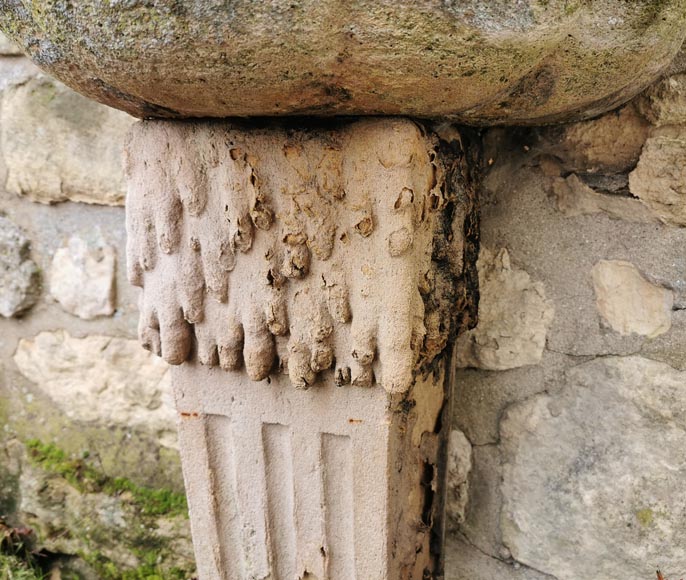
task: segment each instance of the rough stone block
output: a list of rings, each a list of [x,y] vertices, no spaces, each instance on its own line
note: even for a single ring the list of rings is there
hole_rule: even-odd
[[[19,227],[6,218],[0,216],[0,315],[7,317],[18,315],[25,311],[35,304],[40,294],[40,274],[37,266],[30,258],[30,242]]]
[[[636,196],[657,215],[662,222],[677,226],[686,226],[686,130],[681,127],[665,127],[654,132],[645,142],[638,164],[629,176],[629,185],[631,193]]]
[[[640,112],[652,123],[657,126],[668,125],[678,125],[686,123],[686,74],[678,74],[661,79],[652,85],[638,97],[636,101]]]
[[[561,580],[633,578],[651,577],[658,562],[667,578],[679,578],[686,560],[686,550],[681,539],[686,531],[683,515],[686,504],[680,491],[686,474],[683,457],[686,440],[684,417],[684,373],[666,365],[637,356],[624,357],[606,357],[579,364],[570,369],[561,391],[554,395],[540,394],[508,409],[501,425],[503,473],[502,493],[504,501],[501,523],[504,542],[516,560]]]
[[[175,447],[175,421],[169,384],[168,367],[164,362],[140,349],[136,341],[97,334],[77,339],[65,331],[43,332],[32,339],[21,339],[13,359],[21,373],[30,380],[70,418],[77,421],[115,427],[140,428],[157,433],[162,443]]]
[[[591,271],[598,309],[604,321],[613,329],[623,335],[635,333],[653,338],[670,330],[674,293],[670,290],[652,283],[645,278],[633,264],[624,261],[610,260],[602,260],[595,265]]]
[[[512,266],[507,248],[495,253],[482,247],[478,263],[480,296],[479,305],[479,322],[477,327],[464,333],[457,341],[457,362],[459,367],[472,367],[493,370],[504,370],[539,363],[545,346],[546,335],[554,314],[552,303],[546,297],[543,283],[532,281],[528,273]]]
[[[106,244],[101,240],[91,244],[77,236],[72,236],[66,246],[57,250],[53,258],[50,273],[50,293],[60,304],[65,311],[85,319],[91,319],[101,316],[111,316],[115,311],[115,280],[116,256],[114,248]]]
[[[99,105],[77,94],[58,82],[46,77],[39,77],[7,88],[2,98],[0,136],[3,156],[7,169],[7,189],[42,203],[53,203],[68,200],[111,205],[123,205],[125,189],[121,166],[122,150],[126,134],[133,120],[127,115]]]

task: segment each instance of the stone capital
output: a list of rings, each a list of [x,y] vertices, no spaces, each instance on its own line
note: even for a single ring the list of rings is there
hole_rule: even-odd
[[[300,127],[218,122],[142,122],[135,127],[127,151],[128,192],[127,209],[129,279],[142,288],[140,334],[143,345],[177,366],[172,377],[180,422],[181,449],[201,578],[249,579],[412,580],[440,577],[446,442],[448,429],[451,341],[458,329],[475,318],[470,294],[475,274],[463,266],[476,251],[473,183],[460,136],[442,142],[424,127],[406,119],[371,119]]]

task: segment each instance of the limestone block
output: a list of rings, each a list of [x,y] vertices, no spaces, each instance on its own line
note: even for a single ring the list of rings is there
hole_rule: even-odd
[[[141,349],[135,340],[99,335],[76,338],[61,330],[52,332],[42,332],[32,339],[21,339],[13,359],[22,374],[30,380],[70,418],[77,421],[96,422],[101,425],[143,429],[159,433],[162,445],[175,446],[175,416],[172,405],[167,364]]]
[[[448,516],[454,525],[464,521],[469,489],[469,477],[472,466],[472,446],[462,431],[455,429],[450,432],[449,441],[447,496],[447,502],[446,507]]]
[[[0,216],[0,315],[7,317],[18,315],[30,308],[36,303],[40,294],[40,274],[37,266],[30,258],[30,242],[21,229],[8,219]]]
[[[466,252],[475,252],[474,241],[465,239],[475,187],[464,160],[471,153],[458,137],[442,147],[425,128],[405,119],[371,119],[305,128],[301,126],[216,123],[147,122],[135,126],[127,155],[128,272],[131,282],[142,287],[140,336],[145,346],[175,364],[172,377],[179,418],[180,445],[200,579],[292,578],[407,580],[440,577],[449,410],[449,339],[470,316],[473,297],[461,291],[476,284],[463,269]]]
[[[646,141],[638,164],[629,177],[629,185],[631,193],[639,198],[661,221],[670,225],[682,226],[686,225],[686,149],[686,130],[682,128],[668,127],[655,132]]]
[[[459,367],[472,367],[493,370],[503,370],[539,363],[545,344],[547,331],[553,319],[554,311],[552,304],[546,297],[543,284],[532,280],[527,272],[512,266],[507,249],[502,249],[496,253],[486,248],[482,248],[478,263],[479,275],[479,321],[477,327],[464,333],[457,341],[457,362]]]
[[[593,120],[537,129],[534,134],[541,141],[539,146],[558,159],[566,171],[589,173],[617,173],[631,170],[637,163],[644,143],[650,130],[650,125],[636,110],[631,104]]]
[[[48,0],[34,0],[30,11],[20,2],[10,2],[0,13],[0,27],[14,38],[40,67],[89,96],[142,117],[217,117],[380,114],[432,118],[453,116],[468,124],[537,123],[592,117],[626,102],[662,73],[678,51],[686,35],[684,0],[584,0],[490,0],[432,1],[309,0],[289,3],[234,0],[229,11],[223,3],[200,0],[115,3],[87,0],[65,4]]]
[[[503,540],[516,560],[561,580],[636,578],[651,578],[657,562],[668,578],[680,578],[686,558],[684,543],[686,499],[678,492],[686,476],[682,453],[686,442],[684,372],[638,356],[600,358],[571,367],[559,395],[538,395],[508,409],[501,424],[501,447],[504,466],[502,492],[504,502],[501,520]]]
[[[634,265],[626,261],[608,260],[601,260],[593,268],[591,272],[598,310],[604,321],[614,330],[623,335],[628,335],[632,333],[653,337],[663,334],[670,329],[674,295],[671,290],[651,283],[642,275]]]
[[[91,319],[101,316],[111,316],[115,308],[115,266],[116,256],[114,247],[105,244],[103,239],[92,245],[78,236],[72,236],[65,247],[60,248],[54,253],[50,273],[50,293],[60,304],[65,311],[85,319]]]
[[[677,125],[686,123],[686,74],[678,74],[661,79],[652,85],[640,95],[636,102],[641,113],[652,123],[657,126],[668,125]]]
[[[659,223],[659,217],[639,200],[633,198],[597,192],[586,184],[575,174],[571,174],[565,178],[555,178],[552,185],[552,189],[557,209],[565,215],[570,217],[603,213],[613,218],[640,223]]]
[[[27,197],[40,203],[53,203],[68,200],[111,205],[123,205],[125,190],[121,165],[122,149],[126,134],[133,120],[127,115],[98,105],[72,91],[60,83],[46,77],[38,77],[21,84],[8,87],[3,94],[1,113],[0,141],[7,170],[7,190]]]

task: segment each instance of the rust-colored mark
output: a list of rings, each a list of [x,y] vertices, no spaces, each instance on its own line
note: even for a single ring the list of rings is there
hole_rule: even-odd
[[[180,412],[180,416],[185,419],[192,418],[196,418],[200,415],[199,414],[198,412]]]
[[[361,419],[349,418],[348,421],[351,424],[358,424],[363,423],[363,420]]]

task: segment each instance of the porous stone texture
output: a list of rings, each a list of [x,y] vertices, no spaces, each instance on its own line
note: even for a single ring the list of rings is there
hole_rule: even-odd
[[[441,143],[427,128],[406,119],[369,119],[308,128],[220,123],[145,122],[135,127],[127,153],[129,185],[127,205],[129,277],[142,288],[140,335],[144,345],[173,364],[174,391],[180,418],[180,439],[199,574],[204,578],[368,578],[410,580],[441,576],[449,397],[450,339],[473,315],[474,298],[459,289],[477,284],[464,265],[475,244],[464,233],[470,222],[475,184],[465,159],[472,156],[468,136]]]
[[[142,427],[153,431],[162,444],[175,446],[175,414],[170,400],[171,396],[167,364],[139,348],[136,341],[108,336],[93,335],[83,338],[74,338],[64,331],[39,333],[33,340],[21,339],[13,359],[22,374],[47,395],[70,419],[82,422],[95,422],[108,427]],[[95,399],[99,404],[93,405]]]
[[[652,284],[630,262],[615,260],[600,260],[591,271],[598,309],[603,318],[612,329],[624,335],[635,333],[645,335],[652,338],[668,331],[671,325],[671,318],[674,294],[671,290]]]
[[[637,105],[643,116],[656,126],[669,125],[678,125],[686,123],[686,74],[681,73],[669,76],[662,79],[652,85],[637,98]]]
[[[653,562],[659,562],[664,574],[675,578],[682,573],[686,552],[680,540],[684,533],[684,500],[674,490],[680,488],[686,477],[681,451],[686,443],[684,424],[684,373],[668,366],[639,356],[593,359],[568,370],[559,392],[552,396],[543,394],[510,407],[501,423],[503,466],[503,506],[501,521],[504,542],[515,559],[535,568],[545,570],[558,579],[644,577]]]
[[[7,190],[43,203],[52,203],[68,200],[111,205],[123,204],[125,194],[121,164],[124,138],[133,120],[128,115],[102,107],[75,93],[51,78],[41,76],[8,87],[2,96],[0,137],[4,161],[7,168]]]
[[[629,174],[629,185],[631,193],[637,197],[658,216],[660,220],[668,224],[680,226],[686,225],[686,206],[684,199],[686,192],[684,185],[686,177],[686,128],[679,126],[673,126],[654,131],[646,141],[636,168]]]
[[[527,272],[512,266],[507,248],[494,252],[482,246],[478,264],[479,276],[479,321],[477,327],[463,334],[457,341],[457,363],[459,367],[473,367],[491,370],[502,370],[539,363],[545,344],[547,331],[554,315],[554,308],[546,298],[544,284],[532,281]]]
[[[53,258],[50,271],[50,293],[60,304],[65,311],[85,319],[92,319],[99,316],[110,316],[115,312],[115,283],[116,256],[114,248],[105,244],[101,238],[90,242],[73,235],[68,241],[66,246],[57,250]]]
[[[0,315],[8,317],[19,315],[34,305],[40,296],[41,279],[38,268],[30,257],[30,241],[26,236],[23,231],[8,219],[0,216]]]
[[[251,380],[261,381],[282,369],[296,388],[311,388],[320,373],[332,371],[337,383],[369,388],[375,381],[392,393],[403,393],[411,386],[417,368],[428,368],[455,330],[456,311],[447,300],[457,298],[464,243],[462,234],[442,239],[447,212],[465,205],[451,190],[445,163],[438,158],[437,139],[422,139],[422,129],[411,121],[374,119],[329,129],[298,131],[283,128],[243,130],[227,124],[150,122],[136,126],[127,152],[129,183],[127,209],[129,281],[143,288],[139,334],[144,346],[175,365],[192,357],[207,365],[234,371],[244,367]]]
[[[586,2],[550,0],[432,2],[355,0],[350,2],[309,0],[288,3],[241,0],[227,7],[196,0],[179,5],[169,0],[152,3],[105,4],[94,0],[65,4],[42,0],[27,10],[22,3],[9,3],[0,14],[0,26],[44,69],[89,96],[140,117],[207,117],[362,114],[410,115],[422,117],[455,117],[466,123],[538,123],[597,115],[628,100],[653,80],[670,64],[686,35],[684,0],[597,0]]]

